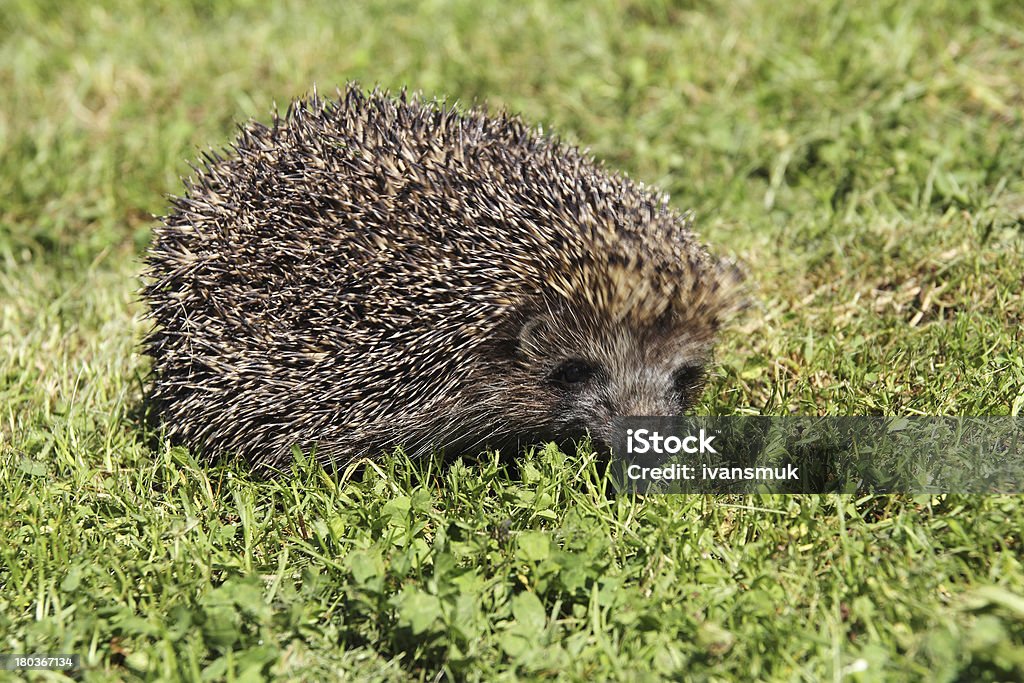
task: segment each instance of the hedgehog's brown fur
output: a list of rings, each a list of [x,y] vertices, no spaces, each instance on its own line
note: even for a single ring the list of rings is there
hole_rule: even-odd
[[[332,102],[313,96],[296,102],[269,127],[250,122],[226,156],[210,154],[154,234],[145,292],[156,324],[145,345],[153,361],[152,400],[171,437],[211,455],[239,454],[261,469],[287,465],[293,446],[310,449],[328,466],[401,446],[416,453],[438,447],[464,450],[590,435],[606,441],[612,415],[679,413],[696,398],[713,335],[731,304],[731,275],[707,255],[690,230],[689,218],[670,209],[665,197],[596,164],[589,156],[527,127],[517,118],[474,110],[462,113],[435,103],[350,88]]]

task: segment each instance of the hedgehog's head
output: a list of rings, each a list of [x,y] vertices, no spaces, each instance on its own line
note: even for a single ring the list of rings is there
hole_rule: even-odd
[[[559,296],[521,318],[518,323],[511,386],[521,387],[520,396],[508,397],[514,406],[512,414],[532,415],[537,425],[534,436],[564,443],[588,435],[602,448],[611,443],[614,417],[683,415],[700,399],[712,353],[712,342],[724,316],[735,307],[737,276],[733,268],[708,259],[667,267],[642,267],[636,263],[588,264],[586,289],[576,282],[571,297]]]

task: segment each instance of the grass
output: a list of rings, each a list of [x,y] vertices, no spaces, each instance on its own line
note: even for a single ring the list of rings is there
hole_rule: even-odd
[[[230,142],[234,125],[318,84],[322,91],[352,79],[511,108],[643,180],[666,188],[679,208],[696,208],[705,239],[748,264],[759,307],[727,332],[703,412],[758,414],[1020,414],[1024,408],[1024,286],[1024,7],[1009,1],[735,2],[470,3],[46,2],[8,0],[0,17],[0,487],[0,651],[81,653],[84,679],[292,680],[562,677],[567,679],[1014,680],[1024,677],[1024,573],[1021,557],[1024,505],[1018,496],[608,498],[590,456],[543,449],[520,456],[515,476],[487,458],[445,468],[395,457],[337,479],[306,465],[278,482],[253,481],[241,468],[200,466],[137,421],[145,372],[137,274],[152,222],[200,150]]]

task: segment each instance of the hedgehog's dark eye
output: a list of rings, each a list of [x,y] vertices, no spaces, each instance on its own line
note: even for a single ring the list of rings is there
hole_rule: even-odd
[[[594,364],[581,359],[574,358],[567,360],[562,363],[549,375],[549,379],[553,382],[567,386],[577,386],[587,382],[593,378],[598,372],[598,367]]]
[[[697,365],[684,365],[676,370],[672,375],[673,387],[675,393],[682,397],[689,397],[701,389],[704,383],[705,377],[704,367]]]

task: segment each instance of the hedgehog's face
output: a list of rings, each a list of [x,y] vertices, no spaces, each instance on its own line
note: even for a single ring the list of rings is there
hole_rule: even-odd
[[[625,324],[608,329],[578,318],[554,322],[549,315],[527,322],[519,338],[519,362],[515,371],[517,383],[531,387],[526,395],[541,397],[538,437],[562,442],[588,435],[602,446],[611,444],[612,419],[625,416],[681,416],[696,403],[704,386],[705,370],[710,351],[710,333],[661,325],[645,329]]]

